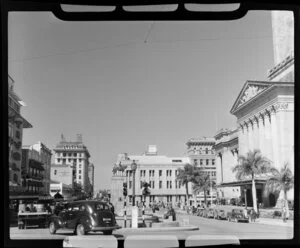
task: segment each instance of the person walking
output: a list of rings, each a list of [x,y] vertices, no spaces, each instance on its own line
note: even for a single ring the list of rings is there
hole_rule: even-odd
[[[286,220],[286,207],[284,202],[282,209],[282,215],[283,221],[285,224]]]

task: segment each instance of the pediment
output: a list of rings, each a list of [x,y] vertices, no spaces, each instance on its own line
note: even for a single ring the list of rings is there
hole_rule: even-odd
[[[237,109],[243,105],[248,102],[253,98],[271,86],[269,82],[249,81],[247,81],[241,91],[232,108],[230,112],[233,113]]]

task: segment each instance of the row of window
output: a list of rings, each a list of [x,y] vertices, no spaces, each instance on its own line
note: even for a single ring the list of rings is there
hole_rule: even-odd
[[[207,148],[204,150],[200,149],[200,150],[196,148],[198,147],[193,147],[195,148],[193,149],[195,153],[197,152],[199,154],[214,154],[214,150],[211,150]]]
[[[63,163],[66,163],[67,159],[62,159],[58,158],[57,161],[59,164],[62,160]],[[77,159],[68,159],[68,162],[72,162],[72,160],[74,164],[75,163],[77,162]],[[82,162],[82,159],[78,159],[79,162]]]
[[[199,159],[201,160],[195,159],[194,160],[194,165],[204,165],[204,159]],[[205,159],[205,165],[209,165],[209,160],[211,159]],[[211,165],[215,165],[215,159],[212,159],[211,161]]]
[[[77,153],[65,153],[67,152],[59,153],[60,152],[56,153],[56,156],[59,157],[63,156],[64,157],[68,157],[66,156],[71,157],[73,156],[74,157],[84,157],[83,154],[84,153],[75,152]]]
[[[166,188],[168,189],[172,189],[172,182],[173,181],[169,180],[167,181],[166,182]],[[175,186],[176,190],[177,188],[181,188],[182,186],[180,181],[175,180]],[[155,189],[155,181],[150,181],[149,184],[150,184],[150,188]],[[162,181],[159,181],[159,189],[162,189]],[[143,186],[143,181],[140,181],[140,187],[142,190]],[[129,181],[129,188],[132,188],[132,181]]]
[[[140,170],[140,177],[145,177],[146,175],[146,170]],[[149,170],[149,175],[150,177],[154,177],[155,175],[155,170]],[[172,170],[166,170],[166,174],[167,178],[168,176],[172,176]],[[132,171],[127,171],[127,176],[132,176]],[[162,175],[163,170],[159,170],[159,176],[163,176]],[[175,173],[175,175],[178,175],[178,170],[176,170]]]

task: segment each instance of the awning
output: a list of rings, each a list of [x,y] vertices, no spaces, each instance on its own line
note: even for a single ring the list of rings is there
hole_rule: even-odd
[[[53,200],[54,198],[53,197],[49,195],[50,196],[39,196],[39,198],[38,199],[43,201],[46,200],[44,201],[49,200]]]
[[[37,195],[10,195],[9,198],[11,200],[28,200],[30,199],[35,200],[36,200],[40,197]]]
[[[218,184],[218,188],[231,186],[232,187],[239,186],[252,185],[252,180],[247,180],[243,181],[239,181],[233,182],[223,183],[219,185]],[[266,183],[266,179],[256,179],[255,182],[257,184],[264,184]]]

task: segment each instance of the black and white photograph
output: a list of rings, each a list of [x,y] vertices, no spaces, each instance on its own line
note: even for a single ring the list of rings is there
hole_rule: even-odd
[[[290,10],[249,10],[243,17],[232,20],[144,20],[64,21],[48,11],[17,11],[8,13],[8,103],[9,239],[14,240],[61,240],[64,247],[118,247],[118,240],[124,240],[124,247],[191,247],[222,244],[239,244],[243,240],[293,240],[294,234],[295,143],[294,122],[295,69],[294,60],[294,13]],[[177,5],[156,5],[151,11],[173,12]],[[63,11],[80,11],[76,7],[64,5]],[[196,4],[185,4],[187,9],[198,11]],[[136,6],[126,6],[125,11],[139,11]],[[95,10],[97,6],[91,6],[89,11]]]

